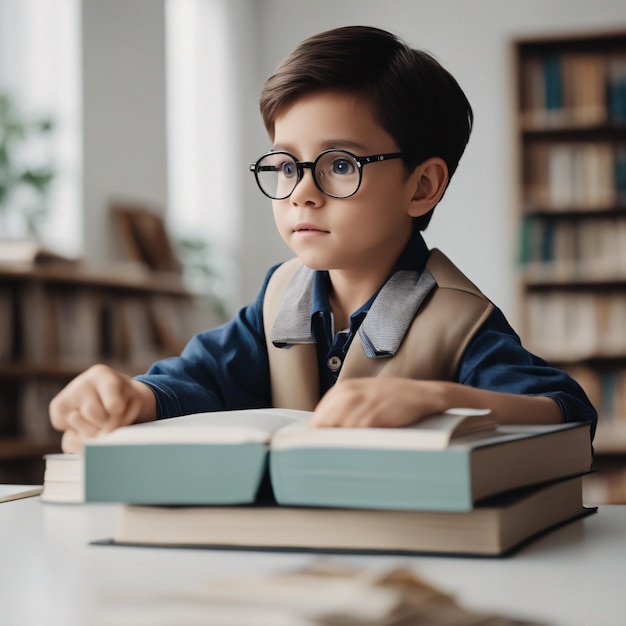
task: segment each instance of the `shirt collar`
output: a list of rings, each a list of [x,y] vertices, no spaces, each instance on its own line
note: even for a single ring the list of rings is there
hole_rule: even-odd
[[[416,230],[396,262],[390,276],[378,292],[371,297],[360,309],[351,315],[351,332],[356,319],[366,315],[358,330],[366,355],[371,358],[383,358],[393,356],[397,351],[417,311],[435,284],[434,278],[425,267],[429,252],[420,232]],[[287,347],[298,344],[314,344],[316,340],[312,327],[312,318],[321,312],[330,314],[328,272],[315,271],[303,266],[298,269],[285,290],[280,308],[271,333],[271,341],[278,347]]]

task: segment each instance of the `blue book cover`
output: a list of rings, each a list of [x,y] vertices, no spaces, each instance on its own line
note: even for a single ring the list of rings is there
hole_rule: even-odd
[[[626,124],[626,57],[614,59],[609,67],[609,75],[607,89],[607,100],[609,115],[612,122],[616,124]]]
[[[561,58],[557,55],[549,55],[544,58],[544,74],[545,96],[545,107],[547,111],[553,111],[561,109],[563,105],[562,101],[561,68]]]

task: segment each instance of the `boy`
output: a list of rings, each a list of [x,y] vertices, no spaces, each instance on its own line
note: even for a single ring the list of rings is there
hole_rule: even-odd
[[[526,351],[500,311],[438,250],[429,251],[421,235],[452,177],[470,135],[474,115],[456,80],[429,55],[412,49],[388,32],[368,27],[344,27],[305,39],[266,82],[260,101],[261,112],[274,148],[250,167],[262,192],[272,199],[275,224],[296,258],[269,271],[257,300],[224,326],[196,335],[179,356],[155,363],[145,375],[131,379],[102,365],[94,366],[71,382],[49,405],[52,425],[63,432],[63,449],[80,450],[84,439],[126,424],[203,411],[278,406],[315,410],[310,423],[315,426],[400,427],[454,406],[489,408],[499,423],[556,423],[564,421],[588,421],[595,427],[597,415],[581,388],[569,376]]]

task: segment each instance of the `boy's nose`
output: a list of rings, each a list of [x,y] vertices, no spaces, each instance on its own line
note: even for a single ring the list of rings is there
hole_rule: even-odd
[[[308,168],[305,168],[301,180],[297,184],[290,197],[292,204],[301,206],[307,204],[316,206],[322,204],[324,200],[324,194],[317,186],[313,177],[312,169]]]

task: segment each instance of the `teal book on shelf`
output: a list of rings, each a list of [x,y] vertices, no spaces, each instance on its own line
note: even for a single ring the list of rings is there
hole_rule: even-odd
[[[561,67],[561,58],[557,55],[547,55],[544,60],[545,99],[545,107],[547,111],[557,111],[561,109],[563,105],[562,100]]]

